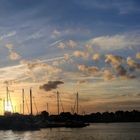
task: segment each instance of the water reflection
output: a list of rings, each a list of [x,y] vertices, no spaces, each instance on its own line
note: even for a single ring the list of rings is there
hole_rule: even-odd
[[[76,128],[72,129],[68,128],[59,128],[47,129],[43,129],[39,131],[27,131],[23,132],[11,131],[0,131],[0,140],[139,140],[140,136],[139,131],[140,133],[140,123],[112,123],[106,124],[100,123],[98,124],[93,124],[87,127],[83,128]]]

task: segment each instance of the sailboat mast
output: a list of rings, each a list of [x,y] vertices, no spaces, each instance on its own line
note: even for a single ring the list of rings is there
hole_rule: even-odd
[[[24,89],[22,89],[22,102],[23,105],[22,108],[23,106],[22,110],[24,115]]]
[[[47,111],[49,114],[49,106],[47,102],[46,106],[47,104]]]
[[[3,99],[3,114],[5,114],[5,99]]]
[[[8,102],[8,94],[9,90],[7,85],[6,90],[6,98],[7,104],[6,102],[8,108],[9,105]]]
[[[34,98],[36,97],[33,97],[33,99],[34,105],[37,113],[38,115],[38,109]]]
[[[58,114],[59,116],[59,92],[57,90],[57,104]]]
[[[76,95],[77,103],[77,115],[79,111],[79,98],[78,91]]]
[[[10,105],[12,108],[13,114],[14,112],[14,108],[12,102],[10,93],[8,93],[9,97]]]
[[[30,115],[34,114],[33,113],[32,106],[32,89],[30,87]]]

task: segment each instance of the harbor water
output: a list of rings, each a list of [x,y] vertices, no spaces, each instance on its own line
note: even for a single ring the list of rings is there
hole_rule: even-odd
[[[89,126],[82,128],[62,128],[42,129],[38,131],[10,131],[12,130],[4,131],[0,131],[0,140],[140,140],[140,123],[94,123]]]

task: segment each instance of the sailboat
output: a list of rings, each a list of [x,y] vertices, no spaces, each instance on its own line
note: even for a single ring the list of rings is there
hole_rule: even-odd
[[[46,128],[52,128],[61,127],[72,128],[76,128],[85,127],[89,125],[90,124],[84,123],[84,122],[72,119],[63,120],[63,118],[61,118],[62,116],[60,113],[60,107],[59,109],[60,105],[60,100],[61,102],[60,98],[60,94],[57,90],[57,97],[56,95],[57,99],[57,107],[58,115],[55,116],[56,120],[54,121],[46,121],[46,123],[43,123],[41,127]],[[78,99],[79,95],[78,97],[78,91],[76,95],[77,107],[77,117],[78,115],[79,103]],[[63,114],[65,114],[64,111]]]

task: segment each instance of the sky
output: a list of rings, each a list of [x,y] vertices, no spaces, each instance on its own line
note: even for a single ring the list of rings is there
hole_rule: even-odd
[[[140,1],[138,0],[56,0],[0,0],[0,96],[1,108],[3,105],[2,101],[6,98],[6,87],[8,86],[14,108],[17,112],[22,112],[21,105],[22,107],[22,90],[24,87],[27,104],[29,104],[29,91],[31,87],[33,91],[34,104],[36,104],[39,111],[46,110],[47,102],[49,105],[49,113],[56,113],[56,92],[59,91],[62,103],[65,111],[70,111],[74,109],[75,100],[77,91],[79,94],[79,107],[80,113],[86,112],[84,113],[123,110],[131,110],[135,109],[140,110],[140,93],[139,89],[140,83]],[[34,113],[38,112],[34,107]],[[0,110],[1,115],[4,110]],[[28,107],[25,112],[28,113]]]

